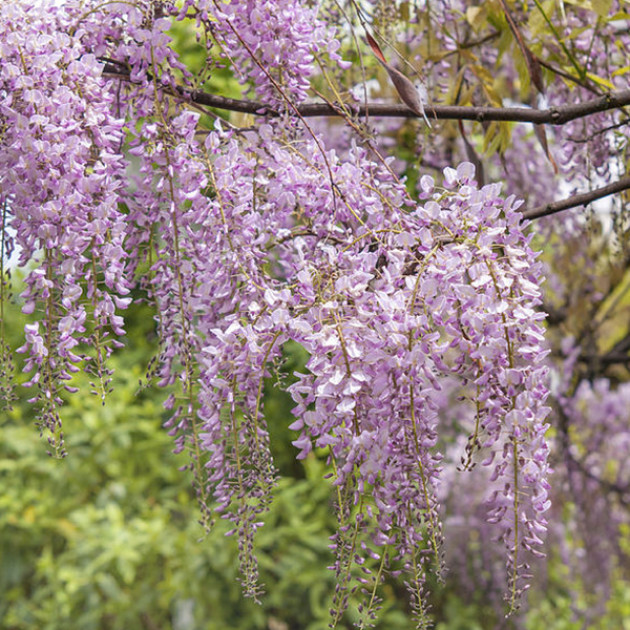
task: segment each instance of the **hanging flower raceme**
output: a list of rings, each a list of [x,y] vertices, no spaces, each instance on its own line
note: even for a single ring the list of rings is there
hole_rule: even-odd
[[[206,261],[214,261],[200,304],[199,327],[203,327],[201,411],[203,448],[209,452],[210,482],[222,513],[235,522],[235,530],[243,537],[241,562],[249,589],[256,575],[251,553],[252,537],[273,482],[273,468],[267,449],[262,380],[287,339],[298,343],[309,352],[308,370],[289,389],[297,404],[292,428],[300,432],[294,443],[304,458],[313,448],[324,449],[334,470],[340,532],[334,541],[339,589],[335,602],[335,616],[343,612],[356,561],[375,558],[385,567],[400,561],[411,572],[419,610],[423,610],[422,585],[426,563],[441,567],[441,525],[437,491],[440,480],[440,380],[458,377],[465,386],[470,405],[461,423],[470,427],[469,455],[479,450],[494,471],[488,494],[488,515],[508,549],[511,604],[515,605],[527,571],[526,554],[539,553],[547,506],[546,390],[539,293],[540,268],[522,230],[514,198],[502,199],[497,185],[477,189],[471,164],[445,171],[445,186],[438,189],[429,177],[422,180],[427,201],[416,207],[393,176],[355,147],[343,163],[331,152],[322,154],[314,140],[284,148],[271,126],[263,126],[238,148],[235,138],[215,131],[206,140],[216,191],[212,204],[214,221],[205,224]]]
[[[579,372],[584,350],[574,337],[568,336],[562,340],[562,359],[553,390],[559,421],[559,429],[554,441],[567,466],[554,474],[554,511],[550,533],[551,540],[562,550],[563,560],[573,575],[592,575],[599,601],[580,612],[588,619],[596,619],[604,607],[611,590],[611,577],[618,568],[618,556],[625,553],[622,542],[623,532],[628,526],[628,513],[626,508],[630,491],[630,468],[627,455],[630,442],[630,388],[627,383],[612,385],[609,379],[602,378],[592,381]],[[571,508],[562,513],[563,501],[570,502]],[[579,543],[575,552],[567,541]],[[602,486],[606,487],[607,493],[600,492]]]
[[[339,42],[334,39],[334,31],[318,18],[318,10],[296,0],[232,0],[227,3],[214,0],[185,0],[178,14],[182,18],[189,11],[194,11],[199,20],[211,24],[214,36],[219,38],[234,63],[234,67],[243,82],[252,83],[260,100],[273,106],[288,107],[287,98],[293,103],[298,103],[306,99],[315,53],[329,53],[330,59],[343,66],[347,67],[338,54]]]
[[[44,312],[40,324],[29,325],[22,351],[27,353],[26,369],[35,371],[30,383],[37,384],[41,406],[40,427],[48,432],[51,445],[58,455],[64,452],[58,409],[61,383],[70,380],[82,358],[89,358],[101,395],[108,389],[109,374],[103,363],[115,343],[109,336],[123,334],[123,323],[116,310],[127,306],[129,286],[125,269],[126,254],[124,250],[125,224],[118,202],[126,164],[119,151],[123,137],[123,121],[114,114],[112,85],[101,78],[102,66],[75,27],[76,11],[25,3],[3,3],[0,20],[2,57],[0,93],[0,114],[3,130],[0,155],[0,190],[7,212],[5,228],[14,231],[20,264],[33,267],[26,277],[24,313]],[[76,347],[83,342],[93,349],[86,355]]]
[[[543,514],[547,507],[547,447],[544,441],[546,388],[540,320],[543,316],[538,312],[540,269],[521,230],[513,198],[501,200],[498,185],[475,189],[471,164],[445,171],[447,189],[431,192],[431,200],[411,212],[401,209],[402,191],[379,183],[379,197],[367,197],[362,205],[366,221],[350,221],[318,241],[328,253],[328,269],[306,263],[296,276],[297,288],[313,305],[289,325],[294,337],[311,353],[308,371],[291,390],[297,403],[295,429],[302,431],[296,443],[303,458],[314,446],[327,449],[335,465],[337,486],[353,489],[346,497],[358,510],[355,527],[366,528],[366,513],[374,515],[373,543],[410,561],[421,547],[431,550],[439,567],[440,528],[436,492],[440,471],[438,402],[441,379],[456,374],[467,384],[472,414],[470,451],[480,449],[494,465],[494,491],[489,495],[490,518],[496,522],[509,550],[511,601],[515,604],[524,567],[520,549],[537,551],[545,525]],[[434,185],[427,177],[422,184],[430,191]]]

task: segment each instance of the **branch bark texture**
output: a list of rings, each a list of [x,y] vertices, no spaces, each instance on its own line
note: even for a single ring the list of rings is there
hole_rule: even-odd
[[[524,211],[523,215],[525,219],[534,219],[554,214],[567,209],[588,204],[596,200],[615,194],[624,190],[630,189],[630,176],[624,176],[615,182],[588,192],[577,194],[562,200],[535,207],[529,210]]]
[[[542,109],[522,107],[506,107],[502,108],[441,105],[426,105],[425,110],[428,117],[440,120],[469,120],[479,122],[493,121],[516,122],[529,122],[535,124],[563,125],[573,120],[601,112],[619,108],[630,105],[630,89],[614,91],[581,103]],[[416,118],[420,116],[403,104],[393,104],[371,103],[356,105],[351,104],[306,103],[296,106],[296,111],[303,117],[334,117],[341,116],[345,110],[359,117],[371,116],[379,117]],[[276,116],[281,113],[263,103],[250,100],[234,99],[201,91],[178,87],[177,95],[199,105],[230,111],[242,112],[260,116]],[[104,69],[105,76],[128,77],[127,73],[118,65],[107,63]]]

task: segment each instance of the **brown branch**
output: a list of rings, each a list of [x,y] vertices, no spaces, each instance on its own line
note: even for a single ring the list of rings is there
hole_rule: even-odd
[[[629,356],[623,353],[628,353],[630,350],[630,333],[629,333],[616,343],[610,351],[604,356],[619,354],[625,356]]]
[[[571,137],[567,137],[568,140],[577,144],[582,144],[587,143],[591,141],[598,136],[610,131],[617,129],[630,124],[630,117],[622,120],[614,124],[601,128],[597,130],[591,134],[582,138]]]
[[[578,460],[569,449],[566,453],[567,458],[572,461],[581,473],[587,478],[595,482],[609,492],[616,494],[619,501],[626,507],[630,506],[630,485],[624,485],[606,480],[596,474],[589,469],[585,462]]]
[[[574,195],[565,199],[535,207],[529,210],[525,210],[523,213],[523,219],[534,219],[557,213],[570,208],[586,205],[594,201],[622,191],[630,189],[630,176],[624,176],[617,181],[597,189],[584,193]]]
[[[431,118],[449,120],[470,120],[478,122],[496,121],[559,125],[597,113],[630,105],[630,88],[613,92],[581,103],[562,106],[557,106],[542,110],[522,107],[499,108],[495,107],[483,107],[427,105],[424,112]],[[175,95],[200,105],[231,111],[236,111],[257,115],[276,116],[280,114],[270,106],[263,103],[249,100],[233,99],[201,91],[178,87]],[[352,110],[357,116],[362,117],[367,115],[381,117],[415,118],[419,116],[403,104],[368,103],[355,106],[346,103],[345,107]],[[340,108],[328,103],[306,103],[295,107],[295,112],[302,117],[340,117]],[[104,76],[124,77],[127,73],[118,65],[108,62],[104,69]]]
[[[612,365],[623,364],[630,363],[630,355],[621,353],[608,353],[602,356],[586,354],[580,354],[579,360],[585,363],[593,363],[598,364],[602,367],[606,367]]]
[[[630,333],[628,333],[608,351],[602,355],[594,357],[590,355],[581,355],[579,359],[585,362],[595,361],[604,367],[617,364],[630,364]],[[614,285],[615,288],[620,285]]]
[[[554,409],[557,413],[559,422],[559,430],[560,446],[565,457],[568,469],[570,474],[572,468],[577,470],[587,478],[594,481],[610,492],[616,494],[620,502],[625,506],[630,506],[630,485],[623,485],[603,479],[591,471],[584,460],[576,458],[572,453],[572,442],[570,436],[571,421],[565,410],[560,403],[554,404]]]
[[[507,108],[454,106],[425,106],[425,111],[429,118],[453,120],[470,120],[479,122],[492,121],[527,122],[538,124],[562,125],[574,120],[605,111],[630,105],[630,89],[607,93],[609,94],[580,103],[553,107],[544,110],[520,107]],[[414,118],[418,116],[402,104],[369,104],[369,116]],[[337,115],[334,108],[324,103],[302,104],[299,108],[301,114],[306,117],[315,116],[330,116]],[[365,106],[361,105],[353,110],[360,116],[365,115]]]

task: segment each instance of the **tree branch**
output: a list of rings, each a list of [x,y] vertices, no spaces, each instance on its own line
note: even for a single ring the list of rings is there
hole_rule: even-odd
[[[543,110],[521,107],[504,108],[459,106],[425,106],[425,113],[431,118],[452,120],[470,120],[479,122],[494,121],[527,122],[538,124],[564,125],[568,122],[597,113],[630,105],[630,89],[616,91],[581,103],[553,107]],[[403,117],[410,118],[419,116],[402,104],[368,104],[359,106],[355,110],[359,116],[369,115],[375,117]],[[327,104],[302,104],[299,108],[302,116],[325,116],[338,115],[338,112]]]
[[[568,122],[597,113],[630,105],[630,89],[613,92],[581,103],[553,107],[542,110],[520,107],[503,108],[459,106],[425,106],[425,112],[429,118],[449,120],[470,120],[478,122],[492,121],[527,122],[538,124],[564,125]],[[269,106],[253,101],[231,99],[198,91],[188,92],[183,90],[190,99],[199,104],[228,110],[245,112],[257,115],[278,115]],[[386,104],[375,103],[366,105],[362,104],[355,107],[346,103],[347,108],[354,110],[358,116],[416,118],[417,114],[412,111],[404,104]],[[305,103],[296,108],[303,117],[311,117],[340,116],[340,109],[326,103]]]
[[[429,118],[448,120],[470,120],[478,122],[497,121],[559,125],[597,113],[630,105],[630,88],[613,92],[581,103],[553,107],[541,110],[522,107],[512,107],[506,108],[484,107],[427,105],[424,110]],[[175,95],[203,106],[264,116],[276,116],[280,113],[268,105],[255,101],[229,98],[196,90],[178,87]],[[346,103],[345,107],[351,110],[358,116],[413,118],[419,117],[404,104],[385,104],[379,103],[354,105]],[[301,117],[337,117],[341,115],[339,108],[327,103],[305,103],[295,107]],[[104,76],[128,77],[128,71],[120,65],[108,60],[104,68]]]
[[[553,107],[543,110],[521,107],[498,108],[494,107],[446,106],[425,106],[425,113],[430,118],[448,120],[469,120],[479,122],[495,121],[514,122],[529,122],[535,124],[563,125],[573,120],[586,117],[593,114],[630,105],[630,89],[618,91],[577,104]],[[416,118],[418,115],[402,104],[375,104],[355,106],[345,105],[354,110],[358,116],[389,117]],[[326,116],[339,116],[339,111],[325,103],[306,103],[298,108],[303,117]]]
[[[523,212],[523,219],[534,219],[554,214],[567,209],[588,204],[594,201],[622,191],[630,189],[630,176],[624,176],[617,181],[597,189],[584,193],[574,195],[562,200],[538,206]]]
[[[580,361],[587,363],[592,362],[598,364],[602,367],[606,367],[612,365],[623,364],[630,363],[630,355],[621,353],[611,353],[609,352],[602,356],[596,356],[585,354],[579,356]]]

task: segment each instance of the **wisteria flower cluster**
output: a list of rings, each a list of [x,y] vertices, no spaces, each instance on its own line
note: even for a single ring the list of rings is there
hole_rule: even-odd
[[[227,52],[243,83],[253,84],[256,95],[262,102],[285,108],[291,103],[299,103],[305,99],[310,86],[309,79],[313,72],[314,54],[327,52],[330,59],[344,67],[348,67],[338,54],[339,42],[334,36],[334,31],[318,18],[317,9],[309,7],[297,0],[253,0],[225,3],[214,0],[185,0],[179,12],[180,19],[190,10],[201,20],[207,20],[209,15],[214,16],[215,21],[213,33]]]
[[[123,140],[123,121],[114,111],[112,93],[101,78],[102,64],[80,44],[80,36],[67,34],[55,21],[46,19],[45,9],[14,3],[2,7],[0,43],[2,57],[0,117],[2,124],[2,150],[0,154],[0,190],[6,210],[3,235],[18,252],[20,265],[32,265],[26,279],[24,312],[43,311],[43,331],[37,321],[26,328],[27,370],[34,372],[30,383],[38,387],[37,399],[41,404],[40,426],[49,432],[51,447],[60,454],[64,450],[57,407],[60,403],[60,385],[70,380],[82,358],[87,358],[104,394],[109,380],[103,362],[112,347],[111,333],[122,335],[123,323],[118,311],[128,305],[129,281],[125,273],[126,253],[123,244],[126,233],[125,219],[119,207],[126,163],[120,151]],[[93,347],[89,357],[76,347],[82,343]]]
[[[357,581],[367,590],[365,618],[374,615],[377,588],[386,570],[405,570],[420,624],[425,623],[425,572],[442,570],[443,388],[455,381],[460,389],[459,424],[465,428],[464,468],[479,458],[488,469],[484,512],[507,551],[509,605],[514,608],[526,584],[528,556],[540,555],[548,501],[547,392],[540,289],[542,274],[514,196],[503,197],[500,184],[480,185],[470,161],[418,180],[419,198],[412,196],[387,159],[356,143],[341,157],[299,120],[268,119],[242,130],[218,122],[209,129],[176,88],[175,77],[187,74],[170,45],[171,22],[191,16],[206,26],[265,104],[298,103],[306,97],[315,52],[324,51],[341,66],[334,31],[319,21],[315,10],[297,2],[187,2],[179,8],[125,3],[68,2],[63,10],[28,2],[2,4],[0,11],[0,121],[0,192],[5,209],[4,239],[14,239],[20,265],[28,267],[23,311],[34,315],[22,349],[52,447],[64,454],[59,414],[62,387],[72,391],[72,374],[86,361],[104,394],[108,387],[107,357],[124,331],[121,314],[136,287],[154,304],[161,347],[154,373],[160,385],[178,385],[167,404],[177,449],[189,452],[205,524],[217,514],[230,520],[238,539],[244,592],[257,598],[259,586],[253,539],[272,496],[276,473],[270,452],[263,393],[264,379],[279,365],[286,342],[299,343],[310,355],[305,370],[288,389],[295,403],[293,424],[298,459],[316,451],[329,460],[339,526],[332,543],[337,579],[332,625],[341,618]],[[117,79],[102,77],[105,65]]]

